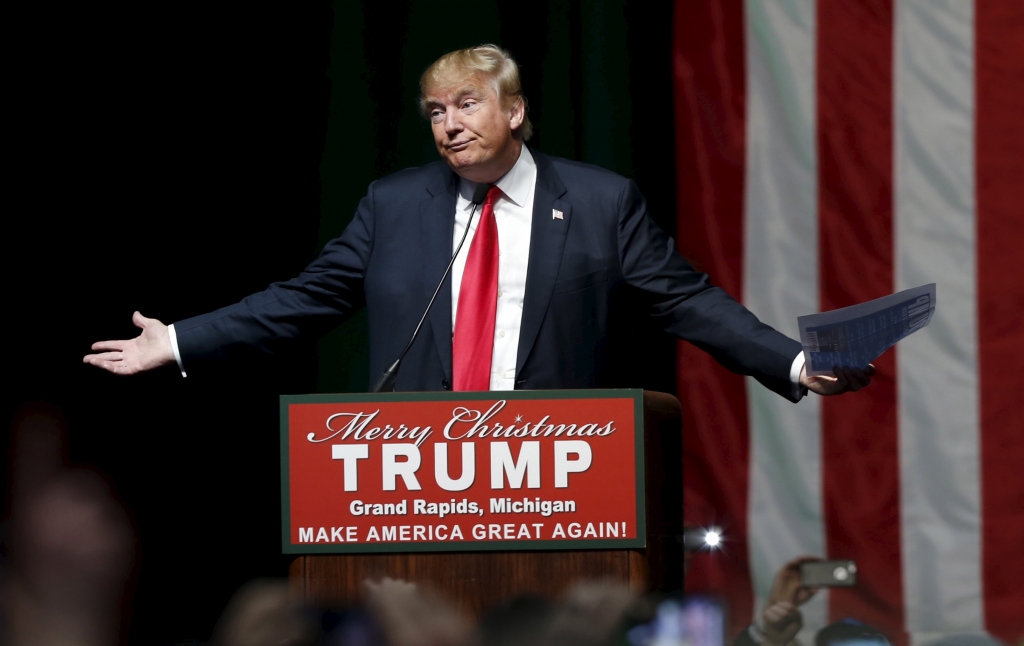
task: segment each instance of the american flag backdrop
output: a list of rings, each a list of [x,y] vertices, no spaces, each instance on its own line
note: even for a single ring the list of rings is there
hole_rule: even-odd
[[[687,590],[716,592],[729,600],[733,635],[760,610],[775,570],[798,554],[857,560],[858,586],[819,594],[803,608],[806,645],[819,627],[848,616],[884,629],[897,644],[920,644],[946,634],[985,631],[1014,645],[1024,638],[1024,296],[1024,0],[677,0],[673,19],[679,250],[768,323],[797,339],[796,316],[841,307],[930,282],[938,283],[937,313],[930,325],[878,359],[875,381],[863,392],[827,399],[812,395],[795,406],[751,381],[727,372],[699,350],[682,343],[679,352],[680,397],[685,409],[685,486],[706,500],[725,533],[724,550],[696,558],[687,581]]]

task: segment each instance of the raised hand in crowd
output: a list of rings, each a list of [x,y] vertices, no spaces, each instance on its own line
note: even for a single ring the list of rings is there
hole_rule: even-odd
[[[818,557],[802,556],[787,562],[776,573],[764,609],[749,628],[742,631],[735,639],[734,646],[752,646],[756,644],[764,644],[768,646],[786,646],[792,642],[803,626],[802,615],[799,610],[799,606],[805,603],[818,591],[817,587],[803,586],[800,572],[802,564],[822,560]]]
[[[818,592],[819,587],[808,587],[803,585],[801,579],[801,566],[805,563],[820,561],[821,557],[807,556],[800,556],[786,563],[777,571],[766,603],[766,607],[779,602],[786,602],[798,607],[805,603]]]
[[[364,584],[367,591],[367,607],[391,646],[462,646],[469,643],[472,632],[472,626],[468,619],[451,604],[429,589],[404,581],[385,578],[379,581],[367,580]]]
[[[82,361],[119,375],[131,375],[151,370],[175,361],[167,325],[156,319],[147,318],[135,311],[132,318],[134,325],[142,330],[139,336],[132,339],[95,342],[91,347],[95,354],[87,354]]]
[[[227,605],[217,625],[212,643],[216,646],[307,646],[318,643],[319,633],[318,629],[295,594],[290,590],[287,582],[264,579],[249,582],[238,591]]]

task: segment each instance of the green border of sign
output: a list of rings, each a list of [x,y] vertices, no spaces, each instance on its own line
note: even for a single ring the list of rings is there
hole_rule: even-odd
[[[280,395],[281,464],[282,554],[401,553],[505,551],[515,551],[646,548],[646,532],[643,391],[639,389],[606,389],[602,390],[441,392],[285,395]],[[345,544],[309,544],[295,545],[290,542],[289,427],[288,409],[291,404],[318,403],[449,401],[469,400],[520,399],[606,399],[611,398],[630,398],[634,400],[636,503],[637,538],[585,540],[505,541],[474,541],[417,543]]]

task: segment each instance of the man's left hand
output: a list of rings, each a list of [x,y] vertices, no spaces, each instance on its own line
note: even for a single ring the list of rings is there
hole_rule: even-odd
[[[852,391],[857,391],[869,385],[872,377],[876,372],[874,364],[869,364],[865,369],[847,367],[833,366],[833,376],[806,376],[806,366],[802,369],[800,377],[800,385],[817,394],[825,396],[832,395],[837,395]]]

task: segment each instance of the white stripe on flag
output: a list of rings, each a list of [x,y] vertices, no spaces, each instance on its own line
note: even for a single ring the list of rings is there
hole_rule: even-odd
[[[815,84],[815,0],[795,0],[784,3],[748,0],[745,5],[746,26],[747,100],[743,302],[765,322],[797,339],[796,315],[818,311],[816,115]],[[751,449],[748,538],[755,597],[755,613],[763,606],[775,572],[786,562],[799,555],[825,555],[821,486],[820,404],[814,396],[796,406],[748,379],[747,388],[750,415]],[[812,643],[815,631],[826,623],[826,595],[821,594],[801,608],[804,618],[803,643]]]
[[[896,290],[933,282],[938,286],[936,317],[926,331],[898,344],[898,372],[903,573],[907,630],[917,643],[932,633],[982,630],[979,453],[979,412],[976,305],[975,243],[973,2],[960,0],[899,0],[896,5],[895,56]]]

